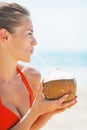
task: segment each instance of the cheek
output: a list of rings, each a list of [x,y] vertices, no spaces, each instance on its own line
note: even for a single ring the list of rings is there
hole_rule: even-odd
[[[24,48],[22,44],[21,45],[20,41],[16,41],[18,42],[14,42],[10,48],[11,54],[15,57],[20,57],[18,56],[23,55]]]
[[[29,37],[20,36],[22,37],[14,40],[13,39],[12,50],[18,54],[22,54],[23,56],[23,53],[28,53],[30,48],[31,48],[31,45]]]

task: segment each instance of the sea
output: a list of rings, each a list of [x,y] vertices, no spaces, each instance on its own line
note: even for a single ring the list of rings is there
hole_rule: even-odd
[[[84,88],[87,87],[87,52],[83,51],[85,52],[76,52],[70,51],[72,52],[56,51],[58,50],[50,51],[52,50],[47,51],[43,50],[45,51],[39,51],[34,53],[31,59],[31,62],[29,63],[23,63],[27,66],[31,66],[37,69],[41,72],[42,76],[42,78],[43,78],[49,74],[53,71],[57,69],[61,69],[66,72],[71,73],[69,74],[73,75],[76,80],[76,81],[78,88],[86,89]]]

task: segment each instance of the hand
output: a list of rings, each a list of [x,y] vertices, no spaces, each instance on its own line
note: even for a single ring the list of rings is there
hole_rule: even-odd
[[[36,97],[36,98],[32,107],[33,107],[36,112],[37,110],[37,112],[39,116],[46,113],[51,112],[55,113],[53,114],[64,111],[65,109],[70,107],[74,105],[76,102],[76,98],[73,100],[69,102],[65,102],[64,104],[64,102],[68,96],[67,94],[61,97],[60,99],[56,100],[47,100],[42,96],[43,94],[42,95],[43,91],[43,84],[41,84],[41,86],[39,90],[38,89],[38,93]]]
[[[55,109],[57,110],[47,113],[52,115],[57,114],[63,112],[67,109],[72,107],[73,106],[77,103],[77,96],[75,96],[75,98],[71,101],[64,103],[63,102],[64,107],[65,105],[66,107],[59,109]]]

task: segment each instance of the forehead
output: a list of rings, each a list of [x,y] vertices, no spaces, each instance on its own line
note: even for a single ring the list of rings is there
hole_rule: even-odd
[[[31,19],[29,17],[25,16],[26,17],[21,18],[21,24],[22,22],[21,26],[26,29],[30,29],[33,30],[33,27]]]
[[[32,22],[30,18],[26,16],[25,16],[21,18],[20,21],[20,26],[19,26],[15,28],[15,33],[24,32],[29,30],[33,31],[33,27]]]

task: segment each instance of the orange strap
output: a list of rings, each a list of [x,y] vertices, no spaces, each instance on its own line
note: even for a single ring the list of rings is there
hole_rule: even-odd
[[[17,66],[17,71],[20,73],[21,77],[25,84],[27,89],[28,89],[30,96],[30,107],[31,107],[34,100],[33,92],[26,78],[19,68]]]

